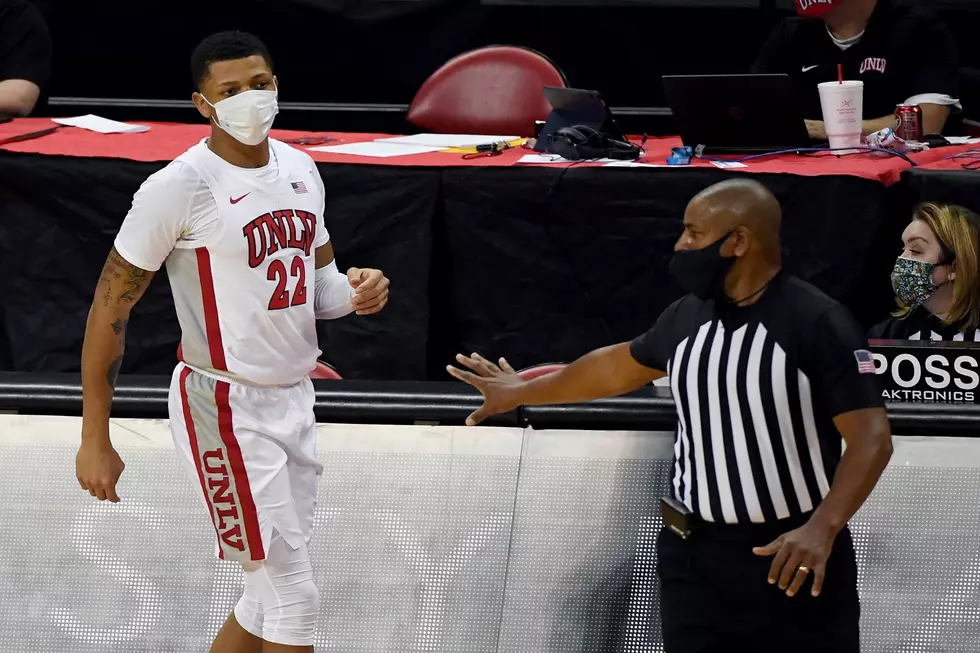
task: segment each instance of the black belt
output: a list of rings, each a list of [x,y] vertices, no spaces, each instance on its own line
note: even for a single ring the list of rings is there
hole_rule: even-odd
[[[762,523],[741,523],[735,524],[705,521],[691,511],[682,503],[671,497],[663,497],[661,501],[661,513],[666,527],[681,538],[686,539],[702,534],[718,539],[749,540],[774,539],[784,533],[800,527],[808,521],[813,512],[797,514],[784,519]]]

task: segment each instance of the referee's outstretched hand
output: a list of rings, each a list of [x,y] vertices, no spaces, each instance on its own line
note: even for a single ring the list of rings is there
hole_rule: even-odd
[[[819,525],[809,522],[803,526],[784,534],[766,546],[753,548],[753,553],[759,556],[775,556],[770,567],[768,578],[769,584],[775,584],[790,597],[795,596],[806,580],[809,573],[813,572],[811,595],[815,597],[819,595],[822,589],[828,561],[836,535]]]
[[[495,364],[476,353],[469,355],[457,354],[456,361],[471,371],[465,371],[450,365],[446,367],[450,375],[469,384],[481,392],[484,399],[482,406],[471,414],[466,421],[466,426],[473,426],[483,421],[489,416],[509,411],[520,405],[520,391],[525,383],[504,358],[499,359],[499,365]]]

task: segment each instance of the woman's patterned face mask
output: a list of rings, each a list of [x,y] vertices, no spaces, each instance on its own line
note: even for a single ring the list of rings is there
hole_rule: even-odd
[[[938,288],[932,281],[932,273],[937,264],[925,262],[903,257],[898,257],[891,276],[893,289],[897,298],[905,305],[911,308],[917,307],[926,301],[935,293]]]

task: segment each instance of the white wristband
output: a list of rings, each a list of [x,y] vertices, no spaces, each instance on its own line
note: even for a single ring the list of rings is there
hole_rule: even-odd
[[[315,275],[315,315],[317,319],[329,320],[343,317],[354,311],[351,302],[356,290],[351,286],[346,275],[339,271],[335,261],[325,267],[317,269]]]

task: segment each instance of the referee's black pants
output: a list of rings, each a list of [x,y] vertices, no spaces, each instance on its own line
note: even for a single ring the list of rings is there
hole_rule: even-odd
[[[779,521],[773,524],[736,526],[704,525],[685,541],[668,529],[661,531],[658,541],[658,572],[661,588],[661,612],[665,653],[860,653],[859,628],[860,613],[855,555],[850,533],[845,527],[835,542],[828,564],[822,593],[818,598],[811,597],[812,577],[792,599],[767,580],[772,557],[759,557],[752,553],[752,547],[766,545],[783,533],[802,525],[806,517]]]

